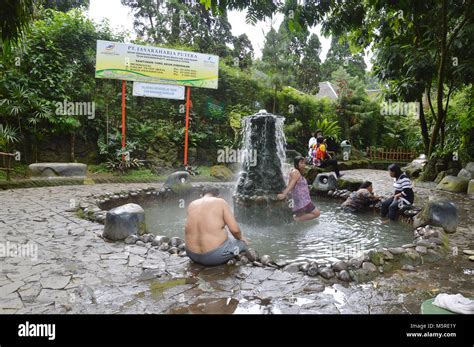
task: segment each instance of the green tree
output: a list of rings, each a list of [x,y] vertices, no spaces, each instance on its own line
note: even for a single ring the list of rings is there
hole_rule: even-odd
[[[33,0],[3,0],[0,9],[0,45],[3,53],[6,54],[11,52],[11,46],[17,44],[27,30],[34,16],[35,8]]]
[[[358,77],[364,81],[365,77],[365,72],[366,66],[363,55],[360,53],[356,54],[352,54],[349,48],[349,45],[346,40],[341,42],[339,38],[333,36],[331,42],[331,46],[328,52],[326,59],[322,65],[322,80],[330,80],[331,77],[334,71],[341,67],[344,67],[348,74],[354,77]]]
[[[262,51],[262,60],[260,66],[261,70],[267,75],[267,81],[273,90],[274,95],[273,100],[272,112],[275,113],[276,111],[277,93],[285,86],[289,85],[293,80],[293,75],[291,72],[293,68],[292,62],[288,56],[288,42],[282,34],[271,28],[269,32],[266,34],[264,47]]]
[[[77,8],[88,8],[90,3],[90,0],[40,0],[42,7],[46,9],[51,9],[63,12],[66,12],[72,9]]]

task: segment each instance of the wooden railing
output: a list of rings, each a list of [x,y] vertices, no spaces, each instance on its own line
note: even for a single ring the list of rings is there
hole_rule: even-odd
[[[371,147],[367,147],[367,157],[371,160],[382,160],[400,162],[408,162],[416,158],[417,154],[415,150],[410,150],[401,148],[391,149]]]
[[[14,153],[10,153],[0,152],[0,155],[2,158],[0,169],[0,170],[5,171],[6,171],[6,177],[7,181],[10,181],[10,173],[13,169],[11,167],[11,159],[17,155]]]

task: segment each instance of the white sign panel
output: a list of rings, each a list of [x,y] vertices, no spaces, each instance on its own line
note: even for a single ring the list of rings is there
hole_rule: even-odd
[[[137,82],[133,82],[133,95],[136,96],[152,97],[169,99],[184,100],[185,90],[185,86],[170,85],[151,83]]]

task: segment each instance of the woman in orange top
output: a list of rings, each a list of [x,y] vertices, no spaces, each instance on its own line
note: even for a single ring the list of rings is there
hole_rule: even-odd
[[[341,177],[342,175],[339,171],[337,160],[333,160],[329,154],[326,149],[326,146],[324,138],[318,138],[317,140],[319,144],[319,145],[316,151],[316,165],[322,168],[330,166],[332,166],[336,174],[337,178]]]

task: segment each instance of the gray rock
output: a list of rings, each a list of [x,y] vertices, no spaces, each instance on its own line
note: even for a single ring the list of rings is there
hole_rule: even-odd
[[[170,247],[168,251],[170,254],[178,254],[179,252],[178,248],[176,247]]]
[[[315,264],[311,264],[307,262],[303,262],[299,267],[299,271],[301,271],[305,273],[306,273],[311,266],[318,268],[316,267],[318,267],[316,263],[316,266]]]
[[[474,178],[474,162],[470,162],[466,164],[465,169],[466,170],[471,174],[471,178]]]
[[[180,257],[184,257],[188,255],[187,254],[185,250],[181,250],[181,252],[180,250],[178,254]]]
[[[349,271],[343,270],[339,272],[338,277],[341,280],[346,282],[350,282],[352,280],[349,273],[347,272]]]
[[[393,260],[394,258],[393,254],[389,251],[387,250],[383,250],[384,258],[386,260]]]
[[[365,270],[369,271],[370,272],[376,272],[377,270],[377,268],[373,263],[369,262],[364,262],[362,265],[362,269]]]
[[[183,185],[187,183],[189,179],[190,175],[187,171],[178,171],[169,175],[163,186],[165,188],[173,188],[177,185]]]
[[[340,261],[335,263],[332,265],[333,270],[338,272],[343,270],[347,270],[348,266],[348,264],[344,261]]]
[[[146,245],[146,243],[140,240],[139,239],[136,243],[137,246],[145,247]]]
[[[260,263],[262,263],[264,265],[270,265],[268,264],[273,263],[272,258],[268,255],[262,255],[260,259]]]
[[[465,249],[464,251],[463,249],[463,254],[468,255],[474,255],[474,250]]]
[[[399,255],[404,253],[408,250],[406,248],[400,247],[395,247],[393,248],[389,248],[388,251],[394,255]]]
[[[405,264],[406,265],[403,265],[401,269],[405,271],[409,271],[411,272],[416,271],[416,268],[414,266]]]
[[[114,241],[127,239],[126,238],[131,235],[140,235],[144,233],[146,229],[145,222],[145,214],[143,208],[136,204],[130,203],[115,208],[108,211],[106,215],[105,225],[103,235],[103,237]]]
[[[185,250],[186,246],[185,243],[180,244],[177,248],[181,251],[184,250]]]
[[[146,243],[152,242],[154,240],[155,236],[152,234],[147,234],[143,235],[143,241]]]
[[[165,236],[156,236],[152,242],[152,245],[155,246],[159,246],[164,243],[169,243],[170,240],[169,237]]]
[[[240,262],[244,265],[248,264],[249,263],[249,259],[244,255],[240,257]]]
[[[318,191],[323,191],[327,192],[327,191],[336,189],[337,185],[337,179],[335,175],[331,173],[321,173],[316,176],[316,177],[312,185],[312,189]]]
[[[420,247],[431,248],[434,246],[434,242],[431,242],[431,239],[425,240],[427,239],[421,239],[414,242],[416,243],[416,247]]]
[[[286,271],[291,273],[295,273],[299,271],[299,266],[300,268],[301,263],[293,263],[286,265],[283,269],[283,271]]]
[[[178,247],[179,245],[184,244],[184,241],[178,237],[172,237],[169,242],[172,247]]]
[[[163,251],[167,251],[171,248],[170,247],[168,243],[162,243],[158,248],[158,250]]]
[[[353,270],[358,269],[362,266],[363,261],[359,259],[355,258],[353,258],[348,261],[348,268]]]
[[[326,268],[319,269],[319,275],[324,278],[327,279],[333,278],[335,275],[334,271],[330,268],[328,267],[324,267]]]
[[[244,251],[245,256],[249,259],[250,262],[253,262],[258,260],[259,256],[258,252],[251,248],[249,248],[245,253]]]
[[[308,266],[310,267],[306,270],[306,274],[309,276],[314,277],[318,275],[319,271],[318,267],[312,266]]]
[[[402,256],[400,260],[401,264],[404,265],[410,265],[414,266],[421,265],[422,261],[421,257],[419,253],[413,249],[408,249]]]
[[[76,176],[85,177],[87,170],[87,165],[80,163],[37,163],[28,165],[28,177],[72,177]]]
[[[471,172],[470,172],[466,169],[461,169],[458,174],[457,177],[459,177],[467,180],[471,180],[473,178],[471,174]]]
[[[261,263],[257,261],[253,261],[252,264],[257,267],[262,267],[265,266]]]
[[[228,266],[232,266],[235,265],[236,261],[236,259],[230,259],[227,263]]]
[[[427,248],[424,246],[416,246],[415,250],[419,253],[422,254],[426,254],[427,252]]]
[[[136,235],[131,235],[127,237],[124,242],[126,244],[135,244],[138,240],[138,236]]]
[[[468,188],[467,193],[470,197],[474,196],[474,179],[471,179],[468,184]]]
[[[439,226],[443,228],[446,232],[451,233],[455,232],[457,228],[458,222],[458,212],[456,204],[452,202],[442,199],[438,199],[430,197],[428,202],[420,213],[415,216],[413,225],[415,228],[421,226],[430,225]]]
[[[281,268],[285,267],[288,263],[289,262],[282,260],[278,260],[280,261],[275,261],[275,265],[279,267],[280,268]]]

